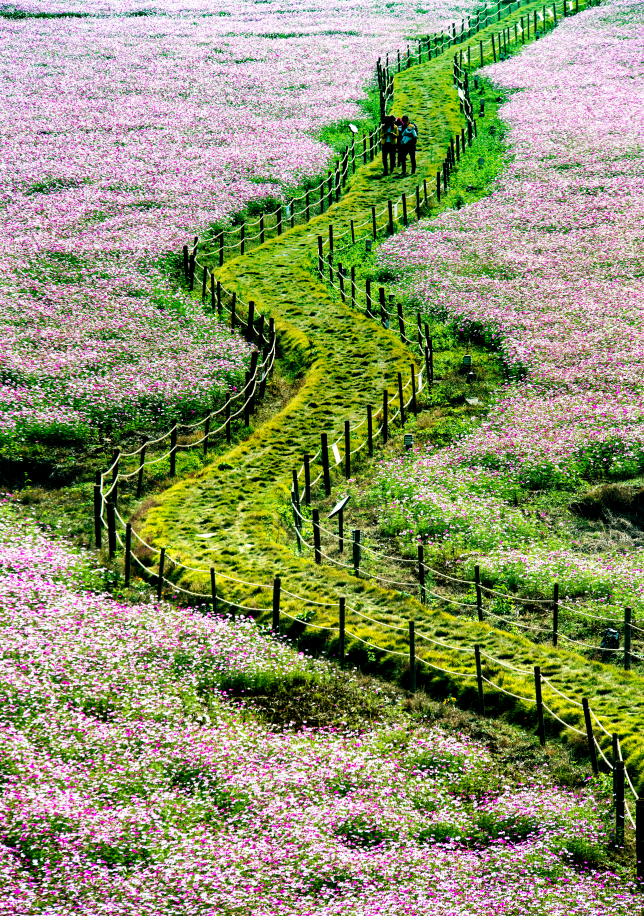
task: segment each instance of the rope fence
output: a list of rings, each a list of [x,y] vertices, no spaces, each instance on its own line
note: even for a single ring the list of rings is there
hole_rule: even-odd
[[[625,817],[637,832],[638,849],[644,844],[644,799],[639,798],[623,760],[618,734],[610,733],[583,698],[581,703],[562,692],[534,667],[534,695],[518,695],[495,681],[488,667],[484,675],[481,659],[526,678],[532,675],[474,647],[451,646],[421,632],[409,621],[409,653],[377,645],[346,627],[346,612],[402,633],[405,629],[372,617],[338,599],[338,626],[320,625],[280,610],[282,593],[305,607],[336,607],[335,602],[318,602],[282,588],[278,575],[271,584],[249,583],[213,569],[188,566],[143,540],[118,511],[118,482],[136,477],[139,496],[144,469],[169,459],[171,477],[175,473],[176,451],[202,446],[206,454],[211,438],[225,432],[230,442],[230,422],[243,416],[246,423],[274,367],[276,340],[273,318],[269,319],[268,338],[264,338],[265,316],[254,317],[254,305],[227,291],[197,256],[199,239],[195,239],[191,250],[184,245],[184,268],[191,290],[194,286],[196,268],[202,269],[202,300],[210,294],[213,310],[230,315],[232,328],[239,326],[256,349],[243,389],[227,397],[225,405],[193,425],[175,425],[169,432],[129,453],[116,453],[109,468],[98,476],[94,491],[96,542],[99,549],[106,532],[110,558],[115,556],[118,547],[124,551],[125,587],[130,585],[132,557],[146,579],[155,578],[159,600],[168,587],[178,594],[211,602],[214,613],[244,611],[252,615],[272,610],[272,630],[279,633],[280,615],[305,627],[338,634],[340,664],[344,663],[348,638],[376,652],[409,659],[409,688],[415,692],[417,670],[423,666],[455,679],[476,680],[479,710],[485,716],[484,685],[517,701],[536,707],[540,744],[545,745],[544,709],[558,724],[587,739],[593,773],[600,771],[596,752],[613,776],[617,843],[623,843]],[[318,564],[323,558],[358,575],[406,590],[411,584],[388,579],[360,568],[362,551],[375,559],[393,560],[415,568],[422,604],[429,597],[476,610],[483,621],[483,596],[520,605],[552,607],[553,628],[529,627],[540,632],[551,632],[555,647],[559,637],[576,642],[558,630],[558,583],[554,584],[553,599],[531,599],[505,594],[483,585],[477,565],[474,581],[458,578],[424,564],[422,544],[417,559],[384,556],[361,542],[359,529],[351,532],[351,563],[345,564],[322,551],[321,533],[345,543],[340,512],[338,535],[322,527],[313,509],[313,544],[303,540],[302,527],[312,522],[302,514],[299,498],[299,480],[304,477],[304,500],[310,506],[311,489],[323,479],[326,496],[330,494],[330,470],[340,468],[349,478],[352,457],[366,447],[372,456],[375,438],[388,439],[390,426],[397,421],[404,428],[406,413],[418,411],[418,395],[434,382],[430,340],[422,335],[418,316],[418,340],[407,337],[400,309],[390,309],[379,290],[377,309],[369,289],[365,289],[365,309],[385,324],[398,317],[402,342],[418,346],[425,363],[420,370],[412,363],[406,384],[398,374],[398,407],[390,414],[389,393],[383,392],[383,403],[358,423],[345,421],[345,431],[329,445],[327,434],[321,434],[320,448],[293,472],[291,500],[298,544],[313,550]],[[429,193],[426,185],[416,188],[416,216],[447,190],[449,175],[477,130],[469,94],[469,72],[492,55],[493,61],[530,35],[530,17],[520,17],[520,22],[479,42],[479,61],[473,61],[471,44],[454,57],[454,79],[468,126],[450,144],[435,190]],[[500,2],[461,23],[461,29],[419,40],[417,49],[397,56],[397,72],[443,53],[446,48],[467,41],[491,23],[503,19]],[[290,199],[285,218],[293,226],[298,218],[308,221],[313,211],[310,194],[320,191],[319,212],[339,197],[360,157],[354,141],[328,176],[300,197]],[[214,240],[219,251],[245,251],[246,243],[267,238],[270,231],[281,235],[284,225],[281,205],[274,213],[274,226],[268,226],[262,216],[254,223],[241,224],[236,242],[226,241],[222,231],[202,237],[202,246]],[[355,245],[355,231],[369,225],[374,234],[398,224],[398,209],[401,205],[403,226],[407,224],[409,208],[404,194],[370,219],[344,232]],[[457,651],[470,657],[474,671],[459,671],[436,664],[415,652],[416,638],[435,647],[433,651]],[[210,596],[174,584],[166,571],[170,566],[210,577]],[[583,712],[585,731],[566,721],[541,698],[543,688]],[[384,63],[377,61],[382,114],[392,97],[396,63],[390,66],[388,54]],[[429,589],[428,576],[474,591],[472,601],[459,602]],[[241,603],[224,598],[216,586],[219,580],[240,586],[258,595]],[[533,34],[557,23],[557,3],[534,12]],[[362,164],[375,158],[380,142],[375,129],[363,137]],[[142,548],[157,558],[157,573],[152,572],[132,548],[132,534]],[[631,649],[631,629],[639,630],[625,611],[625,667],[630,667]],[[336,284],[332,273],[328,281],[343,299],[347,294],[344,273],[338,263]],[[179,429],[189,433],[203,425],[203,434],[196,442],[178,443]],[[145,450],[169,439],[171,449],[148,461]],[[561,0],[562,17],[580,12],[579,0]],[[610,738],[613,750],[610,760],[593,730],[593,719],[603,739]],[[626,784],[636,804],[635,821],[623,795]],[[123,473],[122,461],[139,457],[139,467]],[[366,434],[354,448],[355,433],[366,424]],[[644,855],[638,857],[638,878],[644,878]],[[506,5],[505,16],[517,11],[524,3]],[[333,255],[332,236],[320,246]],[[224,414],[224,423],[210,430],[211,421]],[[582,617],[611,620],[579,611]],[[352,277],[351,302],[357,301]],[[246,229],[259,228],[259,232],[246,236]],[[486,608],[485,615],[504,620]],[[614,653],[621,650],[586,646]],[[512,626],[530,626],[512,619]],[[271,603],[257,603],[264,595]],[[311,468],[320,472],[311,480]],[[326,259],[332,271],[333,257]]]

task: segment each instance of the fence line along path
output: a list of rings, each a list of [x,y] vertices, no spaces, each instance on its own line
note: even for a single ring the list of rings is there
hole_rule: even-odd
[[[417,175],[383,177],[379,160],[361,167],[337,203],[323,214],[220,266],[218,257],[204,261],[225,289],[275,321],[280,356],[291,370],[302,374],[302,385],[295,397],[278,413],[216,463],[158,495],[142,522],[136,522],[137,533],[156,548],[167,548],[166,578],[185,588],[210,596],[210,567],[228,576],[222,584],[225,599],[270,613],[270,583],[279,575],[283,581],[282,611],[299,617],[305,610],[302,601],[285,594],[306,595],[320,625],[337,625],[337,598],[343,594],[354,608],[368,607],[375,623],[359,624],[358,636],[387,649],[407,652],[406,641],[396,630],[384,630],[385,622],[406,628],[409,617],[422,621],[423,633],[462,648],[480,644],[483,650],[526,671],[538,664],[549,681],[569,696],[589,695],[596,715],[618,727],[625,756],[641,772],[638,732],[644,716],[644,683],[636,675],[620,673],[566,651],[552,651],[515,635],[425,608],[415,599],[352,576],[350,570],[315,564],[309,552],[299,556],[292,538],[290,493],[293,469],[301,467],[304,455],[318,453],[322,431],[334,442],[349,419],[351,427],[363,419],[370,404],[376,412],[386,388],[393,404],[397,398],[399,373],[408,380],[412,361],[419,372],[423,361],[384,327],[336,298],[317,273],[318,236],[328,240],[330,224],[337,238],[346,238],[353,224],[363,223],[403,194],[415,201],[417,186],[435,185],[448,142],[466,126],[454,80],[454,48],[395,75],[394,113],[408,113],[420,128]],[[508,23],[541,6],[514,4]],[[455,662],[446,648],[432,657],[452,670]],[[471,36],[472,53],[487,36],[480,32]]]

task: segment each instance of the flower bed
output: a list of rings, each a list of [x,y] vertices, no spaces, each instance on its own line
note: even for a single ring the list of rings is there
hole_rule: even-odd
[[[475,461],[511,469],[529,481],[542,479],[544,466],[565,475],[579,475],[600,464],[617,475],[644,464],[641,381],[643,339],[640,318],[644,293],[636,279],[643,265],[637,242],[644,195],[640,178],[642,135],[629,113],[644,78],[631,72],[629,63],[643,51],[637,9],[632,3],[611,3],[568,20],[546,38],[505,63],[486,68],[486,75],[514,94],[499,113],[508,126],[507,140],[512,157],[491,195],[472,206],[411,229],[382,247],[382,265],[404,275],[404,288],[436,314],[453,321],[465,331],[477,331],[499,349],[510,371],[524,369],[528,378],[508,385],[487,423],[461,447]]]
[[[426,456],[413,468],[384,467],[381,476],[382,488],[398,501],[405,494],[405,511],[394,527],[418,535],[423,525],[444,532],[478,529],[470,544],[481,550],[523,550],[531,539],[555,537],[536,513],[532,520],[511,504],[515,491],[573,490],[588,480],[633,478],[644,469],[644,415],[641,391],[643,353],[640,225],[644,202],[642,180],[642,126],[632,122],[631,109],[644,88],[644,74],[631,66],[642,54],[641,10],[631,2],[611,2],[566,21],[546,37],[509,60],[485,69],[484,74],[510,95],[498,114],[507,125],[508,163],[487,198],[414,227],[381,247],[380,267],[397,274],[401,290],[428,313],[498,350],[510,375],[485,419],[446,449]],[[444,510],[437,495],[447,465],[447,502],[457,493],[462,511]],[[384,511],[389,521],[401,508],[393,505]],[[549,571],[551,582],[558,570],[554,560]]]
[[[0,193],[3,204],[0,267],[1,384],[0,391],[0,444],[21,447],[23,441],[83,441],[97,425],[117,429],[163,427],[208,407],[228,383],[240,381],[248,350],[176,288],[173,272],[182,246],[194,233],[223,222],[252,202],[276,198],[325,168],[331,149],[317,138],[323,126],[365,116],[361,105],[378,56],[398,44],[409,29],[430,30],[462,6],[433,0],[419,17],[412,3],[388,12],[371,0],[355,0],[351,6],[320,0],[310,9],[274,3],[230,2],[222,4],[186,3],[57,4],[48,0],[3,8],[0,33],[0,61],[5,89],[0,105],[5,153]]]
[[[53,543],[5,506],[0,508],[0,622],[2,629],[0,732],[3,790],[0,802],[0,876],[3,892],[2,913],[64,913],[169,914],[277,912],[283,914],[456,914],[471,912],[626,914],[634,908],[631,886],[602,866],[606,852],[605,802],[588,788],[580,792],[553,788],[541,771],[527,768],[518,781],[498,773],[486,748],[463,735],[425,727],[401,727],[395,718],[361,730],[271,730],[226,695],[228,685],[243,678],[249,690],[271,679],[324,678],[326,667],[261,634],[251,622],[208,618],[198,611],[151,603],[127,605],[99,593],[100,574],[59,543]]]

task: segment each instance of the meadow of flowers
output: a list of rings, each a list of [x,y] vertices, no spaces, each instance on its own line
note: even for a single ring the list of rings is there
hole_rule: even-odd
[[[589,479],[622,479],[636,476],[644,467],[644,422],[642,372],[644,364],[642,220],[644,213],[643,159],[644,123],[637,115],[644,93],[642,9],[633,2],[610,2],[564,22],[554,32],[506,62],[486,68],[485,75],[509,94],[498,114],[507,125],[508,163],[486,199],[414,227],[381,248],[381,264],[398,275],[401,288],[429,313],[498,349],[510,376],[484,420],[446,449],[427,453],[412,467],[385,466],[381,475],[382,488],[394,501],[384,511],[385,522],[411,535],[473,531],[472,546],[498,555],[489,561],[499,570],[515,549],[521,558],[530,540],[557,535],[510,504],[515,490],[574,489]],[[584,557],[578,563],[607,577],[614,572],[616,558]],[[564,553],[548,565],[550,581],[567,562]],[[630,585],[638,578],[642,559],[638,550],[627,579]],[[545,550],[535,563],[543,574]],[[563,545],[554,544],[553,558]]]
[[[431,0],[420,13],[409,1],[392,7],[377,0],[319,0],[305,8],[296,3],[225,0],[214,8],[201,0],[156,3],[29,0],[0,8],[1,135],[4,153],[0,184],[2,227],[0,246],[0,444],[52,439],[83,440],[95,426],[163,426],[208,406],[225,384],[239,380],[247,355],[246,348],[178,290],[167,259],[191,236],[243,209],[250,201],[277,196],[323,170],[332,151],[316,138],[325,125],[359,117],[377,57],[411,31],[425,32],[472,7],[470,0]]]
[[[100,574],[61,543],[50,540],[6,503],[0,507],[0,622],[3,634],[0,667],[0,729],[2,796],[0,800],[0,913],[12,914],[220,914],[419,914],[449,916],[471,913],[622,915],[633,912],[633,887],[608,868],[594,868],[607,849],[606,800],[589,787],[580,791],[555,788],[538,768],[506,777],[496,770],[486,747],[461,734],[409,723],[392,710],[378,724],[356,731],[337,729],[271,730],[246,706],[228,699],[227,686],[243,677],[249,686],[261,678],[324,677],[325,663],[305,658],[245,620],[234,622],[156,602],[129,605],[100,593]]]

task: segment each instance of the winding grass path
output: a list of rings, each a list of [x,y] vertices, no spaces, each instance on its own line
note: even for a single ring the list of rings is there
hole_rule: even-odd
[[[394,396],[398,371],[407,377],[413,356],[390,331],[339,302],[312,271],[319,235],[327,236],[329,222],[337,234],[370,217],[372,205],[381,210],[389,198],[395,201],[403,190],[413,201],[416,184],[426,179],[431,189],[450,138],[464,125],[452,79],[450,51],[441,57],[403,72],[395,78],[395,114],[409,113],[420,129],[417,176],[384,178],[379,160],[359,170],[343,198],[326,213],[216,270],[224,286],[275,319],[280,349],[286,362],[301,367],[305,377],[298,393],[282,411],[257,428],[249,438],[194,475],[177,483],[156,498],[139,527],[141,535],[184,565],[217,569],[219,588],[227,600],[268,613],[273,576],[281,575],[284,590],[316,602],[331,602],[330,606],[315,608],[314,624],[337,626],[337,599],[345,594],[348,605],[372,616],[373,623],[347,612],[347,627],[364,639],[399,654],[373,660],[385,674],[399,673],[407,650],[407,619],[415,618],[420,632],[463,650],[479,643],[487,653],[526,672],[539,664],[560,690],[578,700],[587,695],[595,712],[622,737],[623,752],[638,780],[644,769],[644,752],[638,735],[644,712],[644,679],[571,653],[536,645],[521,637],[451,616],[398,593],[390,592],[329,565],[317,566],[308,552],[298,556],[290,518],[289,497],[292,469],[301,465],[303,454],[317,451],[321,431],[330,433],[330,442],[340,434],[345,419],[362,420],[368,404],[379,405],[385,387]],[[472,655],[417,640],[418,653],[437,667],[472,673]],[[509,691],[533,697],[534,684],[528,678],[490,663],[489,674]],[[166,571],[178,585],[209,595],[209,575],[174,567]],[[581,711],[545,688],[544,700],[568,721],[583,729]],[[436,672],[453,696],[473,697],[473,683]],[[313,608],[283,593],[282,609],[296,617]],[[489,707],[498,708],[514,701],[497,693],[489,695]],[[541,5],[532,3],[504,20],[506,26]],[[476,54],[481,33],[471,41]],[[304,626],[296,623],[292,632],[301,632]]]

